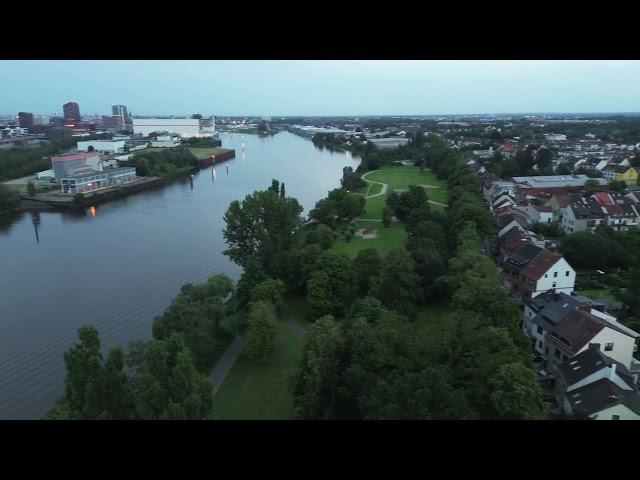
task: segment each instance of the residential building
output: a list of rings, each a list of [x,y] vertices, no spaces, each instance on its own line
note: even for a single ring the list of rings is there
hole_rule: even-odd
[[[523,330],[532,339],[534,350],[544,358],[546,362],[559,363],[584,350],[590,343],[599,345],[605,353],[626,366],[636,377],[640,370],[640,363],[634,357],[638,349],[637,345],[640,334],[618,322],[615,317],[606,312],[606,304],[581,295],[571,295],[551,290],[538,295],[525,305],[524,312]]]
[[[603,177],[607,182],[614,180],[619,181],[623,181],[628,184],[636,184],[638,179],[638,173],[635,168],[629,166],[609,164],[604,168],[602,170]]]
[[[552,222],[561,222],[566,211],[566,209],[570,203],[571,199],[570,195],[566,194],[558,194],[553,196],[547,201],[545,205],[551,207],[552,215]]]
[[[585,198],[577,196],[572,196],[571,201],[567,208],[562,220],[562,229],[565,234],[570,234],[583,231],[593,231],[601,224],[606,223],[606,211],[598,203],[594,198]]]
[[[609,227],[617,231],[625,231],[633,228],[637,228],[640,222],[640,214],[637,208],[631,200],[620,193],[616,192],[597,192],[592,196],[597,202],[606,212],[606,222]]]
[[[640,394],[637,389],[636,380],[626,367],[603,353],[596,345],[592,345],[579,354],[553,367],[554,385],[554,395],[558,404],[565,413],[579,419],[606,420],[640,420]]]
[[[559,254],[558,254],[530,243],[517,250],[505,260],[502,266],[505,277],[505,287],[510,293],[528,303],[538,295],[552,289],[569,294],[573,291],[575,283],[576,273],[569,263]]]
[[[122,167],[98,171],[88,168],[79,169],[72,175],[64,177],[60,179],[62,193],[67,194],[87,193],[113,186],[120,185],[132,182],[137,178],[135,168],[131,167]]]

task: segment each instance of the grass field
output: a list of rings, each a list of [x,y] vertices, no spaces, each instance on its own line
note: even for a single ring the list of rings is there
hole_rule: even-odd
[[[198,159],[205,159],[212,155],[224,152],[228,150],[223,148],[188,148]],[[170,147],[162,148],[164,147],[152,147],[132,152],[135,154],[143,154],[147,152],[163,151]]]
[[[280,329],[273,352],[266,362],[248,359],[241,354],[214,399],[215,418],[229,420],[284,420],[293,418],[293,399],[288,390],[288,380],[294,372],[299,360],[301,349],[301,341],[285,324],[280,324]]]
[[[301,324],[309,326],[313,321],[313,319],[309,312],[305,295],[297,293],[299,294],[285,294],[284,299],[285,309],[287,314],[298,319]]]
[[[447,203],[447,195],[446,184],[443,180],[438,180],[433,172],[426,170],[421,172],[418,168],[389,166],[366,174],[364,179],[387,184],[388,188],[386,194],[367,199],[364,212],[362,218],[380,219],[386,201],[387,195],[396,189],[405,189],[412,185],[422,185],[435,186],[440,188],[429,188],[425,189],[429,200],[441,203]],[[375,184],[370,185],[368,195],[373,195],[381,191],[381,185]]]
[[[612,293],[609,289],[603,289],[599,290],[593,289],[595,290],[576,290],[577,294],[585,296],[592,298],[596,300],[615,300],[615,299]]]
[[[404,245],[407,235],[403,225],[399,223],[393,223],[387,228],[383,226],[382,222],[377,221],[355,220],[358,229],[365,228],[373,228],[377,230],[378,237],[374,239],[364,239],[358,236],[353,236],[352,240],[348,243],[343,240],[339,240],[334,243],[332,250],[336,253],[344,253],[354,258],[360,250],[371,248],[375,248],[381,256],[394,247]]]

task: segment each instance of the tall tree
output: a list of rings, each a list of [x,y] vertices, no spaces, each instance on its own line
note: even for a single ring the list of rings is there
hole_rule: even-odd
[[[336,401],[336,396],[343,368],[345,349],[345,339],[339,327],[332,316],[326,316],[317,320],[311,327],[305,336],[299,365],[291,385],[291,390],[293,394],[296,417],[300,419],[327,419],[333,417]]]
[[[261,301],[252,303],[249,311],[248,320],[248,329],[245,337],[242,351],[248,358],[255,359],[265,360],[273,350],[275,339],[278,332],[277,320],[274,314],[271,304]]]
[[[377,298],[387,307],[409,315],[413,314],[415,303],[418,298],[418,278],[415,272],[415,266],[413,261],[404,247],[396,247],[388,252],[383,259],[380,274],[373,283],[372,294]]]

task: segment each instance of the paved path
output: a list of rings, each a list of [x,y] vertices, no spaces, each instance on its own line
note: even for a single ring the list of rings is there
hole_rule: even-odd
[[[356,218],[353,220],[360,221],[367,221],[378,222],[382,222],[382,220],[380,219],[376,219],[360,218]]]
[[[296,319],[288,313],[285,313],[283,316],[282,321],[301,339],[303,339],[306,333],[306,329],[301,322]]]
[[[444,207],[448,207],[448,205],[434,201],[430,200],[428,200],[429,203]]]
[[[382,185],[382,189],[379,193],[372,195],[366,195],[365,193],[365,199],[376,197],[385,194],[387,190],[388,186],[387,184],[380,182],[368,180],[365,177],[371,173],[373,173],[377,171],[378,170],[374,171],[371,171],[364,174],[361,178],[370,184],[379,184]],[[369,188],[367,191],[368,192]]]
[[[242,339],[240,336],[236,336],[222,356],[215,365],[209,377],[213,384],[213,394],[216,394],[226,377],[235,363],[242,349]]]

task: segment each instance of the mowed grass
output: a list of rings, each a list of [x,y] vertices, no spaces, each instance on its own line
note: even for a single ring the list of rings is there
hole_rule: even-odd
[[[386,193],[366,200],[365,211],[362,215],[362,218],[375,219],[380,219],[382,215],[382,211],[385,205],[388,194],[397,189],[406,189],[411,185],[425,185],[439,187],[437,188],[425,188],[428,199],[436,202],[446,204],[448,196],[447,191],[446,182],[437,179],[436,175],[429,170],[420,171],[420,168],[408,167],[387,166],[379,170],[365,174],[365,180],[369,180],[387,184],[388,188]],[[374,186],[369,185],[371,190],[367,195],[372,195],[381,191],[381,185],[373,184]]]
[[[591,290],[576,290],[576,294],[586,296],[597,300],[615,300],[615,299],[612,293],[609,289],[595,289]]]
[[[205,159],[212,155],[214,155],[228,151],[228,149],[220,148],[188,148],[199,160]],[[143,154],[149,152],[153,152],[162,151],[175,147],[152,147],[148,148],[139,150],[131,153],[136,154]]]
[[[285,324],[280,324],[280,328],[272,354],[265,362],[249,359],[241,354],[213,400],[216,418],[226,420],[282,420],[293,419],[293,398],[288,389],[288,382],[297,367],[301,352],[301,340]]]
[[[393,223],[388,227],[384,227],[382,223],[378,221],[356,220],[357,229],[376,229],[378,237],[373,239],[364,239],[356,235],[354,235],[349,243],[343,240],[337,240],[332,247],[332,251],[336,253],[344,253],[354,258],[360,250],[371,248],[375,248],[381,256],[390,250],[395,247],[405,245],[407,234],[403,224],[399,223]]]

